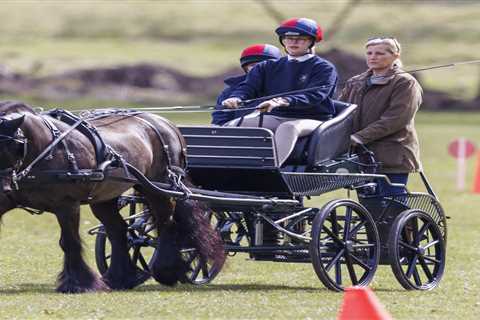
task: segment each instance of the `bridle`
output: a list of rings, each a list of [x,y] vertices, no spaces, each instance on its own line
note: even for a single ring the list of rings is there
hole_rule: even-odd
[[[6,167],[1,169],[0,170],[0,178],[2,182],[1,189],[3,191],[12,191],[12,186],[16,189],[18,189],[18,186],[16,182],[16,177],[17,173],[20,169],[23,164],[27,154],[28,144],[28,139],[24,135],[22,130],[19,127],[12,136],[0,134],[0,146],[7,146],[9,150],[12,150],[14,160],[6,163]]]
[[[12,165],[11,167],[18,169],[22,165],[25,158],[27,154],[28,139],[24,136],[23,132],[20,128],[16,130],[14,135],[12,136],[0,134],[0,146],[4,144],[8,144],[13,145],[14,153],[18,158]]]

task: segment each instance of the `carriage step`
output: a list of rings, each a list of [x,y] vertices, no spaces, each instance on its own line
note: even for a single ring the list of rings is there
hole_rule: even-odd
[[[251,256],[254,260],[259,261],[287,262],[304,262],[308,263],[312,261],[308,250],[302,250],[300,251],[285,251],[281,252],[281,251],[265,253],[252,253]]]
[[[310,255],[308,254],[302,254],[288,255],[276,254],[273,260],[275,262],[283,262],[302,263],[300,262],[310,263],[311,261]]]

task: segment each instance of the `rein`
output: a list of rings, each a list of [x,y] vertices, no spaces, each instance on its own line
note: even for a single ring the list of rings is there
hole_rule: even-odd
[[[216,105],[199,105],[195,106],[183,106],[161,107],[154,107],[136,108],[135,110],[148,112],[169,113],[186,113],[190,112],[194,113],[201,112],[210,112],[214,110],[222,112],[234,112],[239,110],[236,108],[230,109],[226,108],[215,110]],[[239,105],[243,106],[250,103],[263,101],[288,95],[303,93],[330,88],[334,86],[341,86],[347,83],[366,81],[363,79],[350,79],[333,85],[323,85],[302,89],[283,92],[276,94],[249,99],[241,101]],[[401,74],[413,74],[425,71],[439,69],[455,67],[462,65],[475,64],[480,64],[480,59],[475,60],[463,61],[424,67],[416,69],[406,70],[392,73],[380,76],[375,76],[376,79],[381,79],[390,77]],[[250,110],[259,110],[256,106],[255,107],[241,108],[245,111]],[[78,110],[77,112],[87,112],[90,110]]]

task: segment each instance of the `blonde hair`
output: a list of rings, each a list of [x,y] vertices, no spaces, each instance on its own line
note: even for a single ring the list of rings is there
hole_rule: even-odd
[[[365,48],[368,48],[369,46],[378,45],[383,45],[387,46],[387,49],[391,54],[398,55],[398,58],[392,64],[400,69],[403,65],[399,57],[401,53],[401,46],[397,39],[396,39],[392,37],[374,37],[376,38],[372,38],[368,39],[365,45]]]

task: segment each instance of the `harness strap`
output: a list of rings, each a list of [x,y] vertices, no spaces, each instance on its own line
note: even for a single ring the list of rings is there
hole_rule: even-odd
[[[147,120],[142,118],[135,115],[134,117],[140,120],[152,129],[155,133],[161,143],[163,147],[163,150],[167,160],[167,167],[170,168],[172,167],[172,161],[169,152],[168,153],[169,149],[168,143],[167,145],[161,134],[155,126]]]
[[[89,139],[92,144],[94,148],[96,157],[97,165],[100,165],[108,156],[108,147],[100,135],[95,126],[86,121],[93,114],[86,114],[79,117],[68,111],[61,109],[54,109],[46,113],[46,114],[56,119],[65,123],[70,126],[77,122],[79,119],[83,119],[85,121],[76,129],[81,133]],[[106,113],[105,116],[109,116]]]
[[[146,124],[153,130],[163,146],[164,153],[166,157],[167,161],[167,171],[168,179],[176,189],[181,190],[187,198],[191,192],[189,188],[184,184],[182,180],[186,175],[184,169],[178,166],[172,165],[172,161],[169,152],[169,146],[165,141],[161,134],[158,130],[152,123],[147,120],[137,116],[134,116],[139,119]],[[184,148],[182,148],[182,152],[185,152]],[[179,136],[179,140],[182,141],[180,138]]]
[[[62,145],[64,149],[66,154],[65,157],[69,164],[69,166],[72,170],[77,171],[78,171],[78,165],[75,157],[73,153],[71,153],[66,140],[62,138]],[[46,117],[42,117],[42,119],[47,128],[51,131],[52,135],[52,140],[54,141],[56,139],[60,136],[61,132],[55,124],[47,118]],[[49,155],[44,158],[47,160],[49,160],[53,158],[53,153],[54,149],[52,148]]]
[[[15,180],[17,182],[24,178],[31,170],[35,164],[36,164],[43,159],[44,159],[47,154],[51,152],[52,149],[64,139],[67,135],[78,127],[83,121],[83,119],[80,119],[74,124],[61,134],[42,152],[23,170],[19,173],[17,175]]]
[[[182,155],[185,161],[185,165],[186,167],[187,159],[187,146],[185,141],[180,131],[177,126],[172,123],[172,122],[165,118],[161,117],[164,122],[169,125],[172,130],[176,133],[178,140],[180,143],[182,147]]]
[[[52,135],[52,141],[55,141],[61,133],[59,129],[55,126],[55,124],[46,118],[45,117],[41,117],[45,125],[50,131]],[[47,160],[49,160],[53,158],[53,153],[54,149],[52,148],[49,155],[44,158]]]
[[[62,142],[66,155],[67,160],[69,164],[69,167],[74,171],[78,171],[79,168],[74,154],[72,152],[71,153],[66,140],[67,139],[63,139]]]

